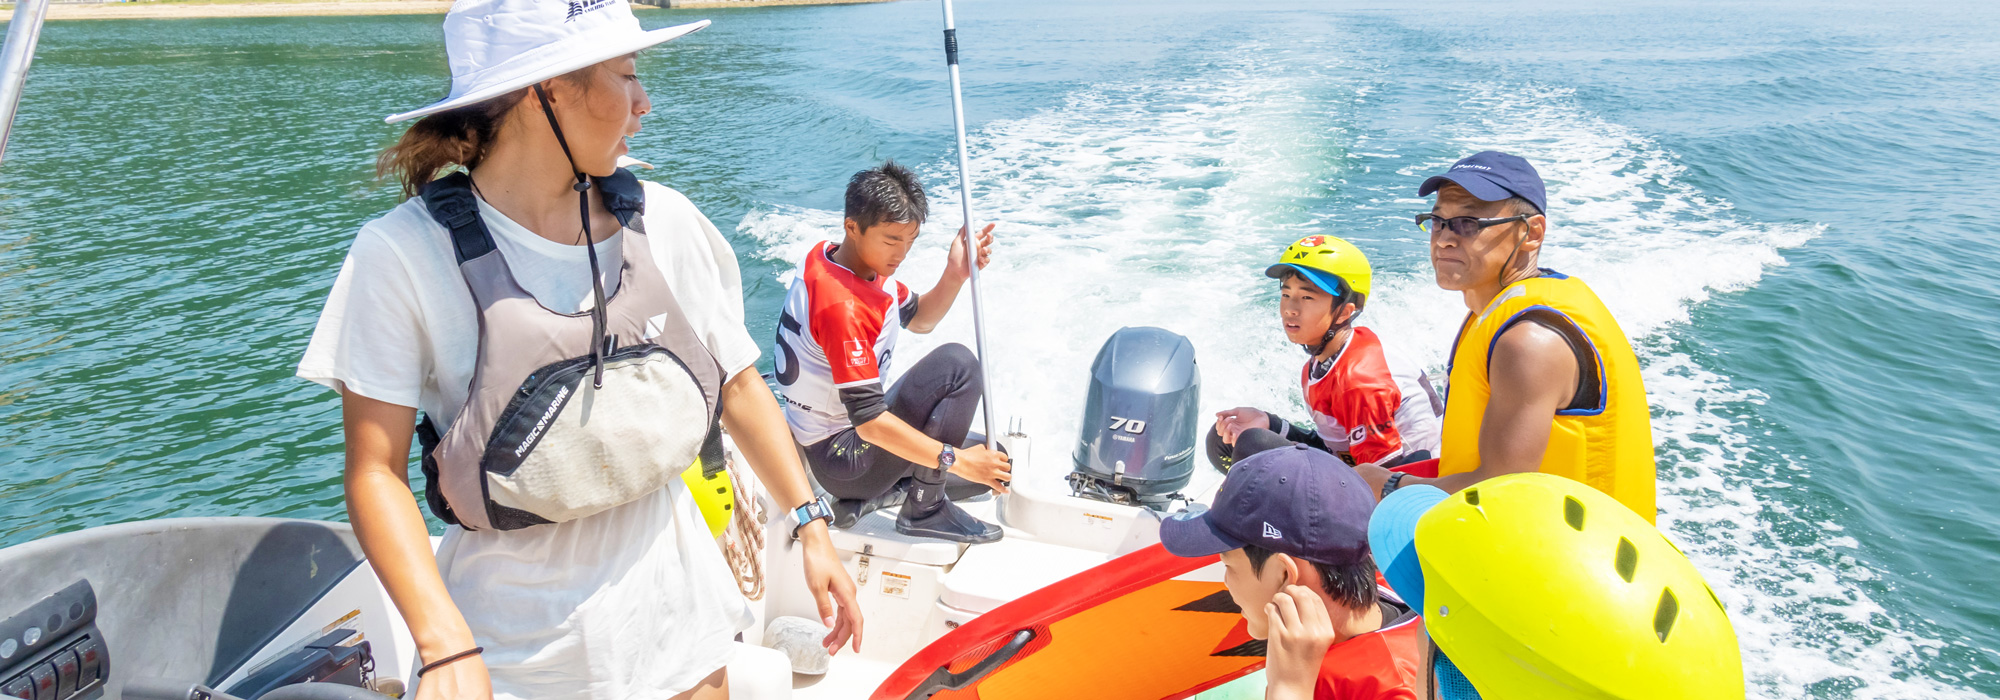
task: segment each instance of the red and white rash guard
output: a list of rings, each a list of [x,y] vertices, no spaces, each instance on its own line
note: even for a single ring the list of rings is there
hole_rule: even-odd
[[[1302,389],[1319,435],[1329,451],[1348,454],[1355,463],[1378,463],[1423,450],[1438,455],[1443,402],[1417,365],[1386,353],[1378,337],[1368,328],[1356,327],[1340,353],[1325,362],[1309,361],[1301,372]]]
[[[883,381],[899,331],[916,315],[918,296],[901,283],[882,276],[869,282],[830,259],[838,245],[826,241],[814,247],[802,264],[800,273],[789,288],[777,331],[775,369],[788,423],[799,444],[810,445],[873,419],[886,410]]]

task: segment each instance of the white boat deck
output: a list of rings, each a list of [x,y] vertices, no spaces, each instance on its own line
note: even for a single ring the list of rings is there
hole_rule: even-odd
[[[852,529],[834,531],[835,544],[848,570],[855,578],[865,621],[863,648],[857,653],[846,649],[834,657],[824,676],[794,675],[794,697],[804,700],[865,698],[907,658],[960,624],[1010,601],[1158,541],[1159,514],[1141,507],[1122,506],[1044,492],[1020,480],[1011,494],[961,503],[973,515],[1002,525],[1006,536],[999,542],[968,547],[934,540],[907,537],[894,532],[894,509],[871,513]],[[817,620],[813,599],[804,587],[799,555],[789,539],[789,524],[774,522],[767,525],[767,596],[758,609],[758,621],[744,641],[761,645],[763,628],[772,619],[788,615]],[[1204,479],[1188,497],[1204,501],[1220,479]],[[1195,574],[1219,581],[1220,567],[1210,567]]]

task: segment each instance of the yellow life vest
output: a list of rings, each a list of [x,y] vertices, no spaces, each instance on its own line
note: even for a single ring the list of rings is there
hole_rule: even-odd
[[[1540,471],[1573,479],[1600,490],[1652,522],[1656,515],[1655,453],[1650,428],[1650,412],[1637,359],[1628,340],[1602,301],[1582,281],[1544,269],[1542,275],[1507,286],[1484,311],[1469,316],[1458,335],[1452,355],[1439,467],[1440,476],[1473,471],[1481,465],[1479,446],[1482,423],[1491,391],[1488,367],[1497,336],[1534,311],[1557,314],[1574,326],[1595,356],[1597,400],[1591,405],[1560,410],[1555,416]]]

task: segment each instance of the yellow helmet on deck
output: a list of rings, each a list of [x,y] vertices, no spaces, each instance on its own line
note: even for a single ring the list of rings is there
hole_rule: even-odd
[[[1486,700],[1546,699],[1551,700],[1705,700],[1746,697],[1738,642],[1724,608],[1686,557],[1648,522],[1612,498],[1581,483],[1550,474],[1526,473],[1498,477],[1464,489],[1426,512],[1416,526],[1416,549],[1425,582],[1424,623],[1438,646]]]
[[[1265,269],[1267,277],[1282,279],[1285,275],[1295,272],[1305,275],[1306,279],[1330,294],[1345,295],[1351,292],[1364,298],[1371,292],[1372,268],[1365,254],[1352,244],[1338,237],[1315,234],[1298,240],[1284,251],[1279,262]],[[1353,299],[1359,306],[1363,299]]]

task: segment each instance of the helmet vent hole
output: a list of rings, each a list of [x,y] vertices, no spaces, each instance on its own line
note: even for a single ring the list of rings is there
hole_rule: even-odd
[[[1564,497],[1564,518],[1568,525],[1578,531],[1582,531],[1584,527],[1584,518],[1585,514],[1583,504],[1573,497]]]
[[[1477,488],[1473,489],[1467,489],[1464,493],[1464,499],[1467,504],[1475,507],[1479,505],[1479,494]]]
[[[1623,579],[1629,583],[1633,581],[1638,561],[1638,553],[1635,546],[1628,539],[1621,537],[1616,550],[1615,563],[1616,570]]]
[[[1671,589],[1663,588],[1661,597],[1657,605],[1654,618],[1654,629],[1659,640],[1664,644],[1667,640],[1678,615],[1678,602]]]

